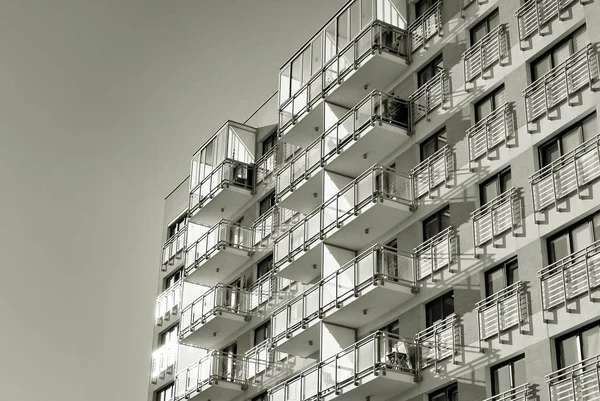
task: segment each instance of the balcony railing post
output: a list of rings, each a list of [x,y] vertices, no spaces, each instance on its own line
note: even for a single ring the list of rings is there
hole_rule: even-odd
[[[587,289],[588,297],[590,302],[593,302],[592,292],[592,288],[590,276],[589,259],[589,253],[586,249],[586,252],[584,256],[586,275]],[[590,248],[589,246],[588,249]]]
[[[563,291],[563,298],[565,305],[566,312],[569,313],[567,302],[567,290],[566,286],[565,267],[562,263],[560,267],[561,269],[562,280],[561,283]]]

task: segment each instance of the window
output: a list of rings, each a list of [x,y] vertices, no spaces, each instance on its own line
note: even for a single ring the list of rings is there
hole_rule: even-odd
[[[259,262],[258,261],[257,268],[257,279],[259,279],[264,276],[268,274],[273,268],[273,254],[270,254],[270,255]]]
[[[234,357],[237,353],[237,343],[234,343],[222,349],[222,354],[227,356],[221,364],[221,376],[227,380],[233,380],[236,376],[236,360]]]
[[[268,396],[268,392],[264,392],[252,398],[251,401],[268,401],[269,397]]]
[[[581,250],[595,242],[600,240],[600,213],[597,213],[576,223],[559,233],[549,238],[547,242],[549,265],[571,254]]]
[[[445,128],[442,128],[441,130],[432,135],[420,144],[420,160],[423,161],[425,160],[447,144],[447,138]]]
[[[273,192],[260,201],[259,208],[259,216],[263,215],[269,211],[271,207],[275,205],[275,192]]]
[[[553,68],[559,65],[572,55],[582,49],[586,47],[589,42],[585,25],[578,29],[545,53],[531,63],[531,71],[532,81],[535,81],[547,73]]]
[[[501,106],[506,102],[506,97],[504,87],[504,85],[502,85],[496,89],[492,92],[483,98],[475,104],[475,119],[476,123],[477,123],[484,119],[487,115],[491,113]]]
[[[267,136],[262,142],[262,152],[263,156],[265,154],[275,147],[277,140],[277,131],[274,131],[274,132]]]
[[[155,392],[155,401],[166,401],[174,399],[175,394],[174,393],[174,384],[171,384]]]
[[[597,116],[595,112],[588,116],[567,129],[567,130],[554,137],[540,147],[540,163],[542,168],[550,164],[562,156],[572,151],[579,145],[592,138],[598,133]]]
[[[270,338],[271,322],[272,321],[268,320],[262,324],[255,329],[254,332],[254,346],[255,346]]]
[[[175,325],[172,327],[160,334],[159,339],[159,346],[176,343],[178,340],[178,325]]]
[[[423,241],[427,241],[450,226],[450,210],[448,205],[437,212],[427,218],[423,222]]]
[[[430,302],[425,305],[426,313],[426,327],[430,327],[436,323],[444,319],[454,313],[454,298],[453,291],[451,291],[437,298]]]
[[[429,401],[459,401],[458,394],[458,388],[457,383],[453,383],[453,384],[429,394]]]
[[[172,287],[181,279],[182,275],[182,269],[180,269],[175,272],[166,278],[165,277],[163,288],[164,291]]]
[[[418,72],[418,86],[420,87],[424,85],[438,73],[439,71],[443,69],[443,59],[441,54],[437,56],[437,57]]]
[[[492,395],[497,395],[526,383],[526,374],[525,359],[524,355],[520,355],[520,356],[495,366],[491,368],[492,390]]]
[[[416,3],[415,8],[415,14],[417,20],[419,18],[427,12],[430,8],[438,3],[438,0],[421,0]]]
[[[497,27],[500,23],[498,10],[497,9],[486,17],[474,27],[470,31],[471,46],[474,45],[486,35]]]
[[[176,235],[179,231],[185,227],[187,223],[187,213],[180,217],[175,221],[168,226],[167,233],[167,239],[169,239]]]
[[[481,205],[484,205],[503,193],[512,187],[511,172],[510,168],[509,168],[495,174],[480,185],[480,199]]]
[[[495,267],[485,273],[485,282],[486,296],[490,296],[513,284],[519,280],[517,258],[514,258]]]
[[[557,339],[556,345],[557,345],[558,368],[561,369],[577,363],[589,358],[600,354],[600,321],[570,333],[562,337]]]

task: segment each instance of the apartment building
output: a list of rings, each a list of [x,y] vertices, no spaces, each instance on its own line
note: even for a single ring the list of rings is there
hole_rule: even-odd
[[[191,175],[167,195],[149,401],[364,401],[503,401],[507,400],[600,401],[600,140],[596,110],[600,102],[600,74],[597,46],[600,36],[600,2],[596,0],[351,0],[325,23],[280,69],[279,90],[244,123],[228,121],[191,158]]]

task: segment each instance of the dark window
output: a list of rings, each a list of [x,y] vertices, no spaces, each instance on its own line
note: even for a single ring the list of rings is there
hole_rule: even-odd
[[[270,319],[259,326],[254,330],[254,346],[255,346],[270,338],[271,323]]]
[[[474,27],[470,30],[471,47],[474,45],[486,35],[497,27],[500,23],[498,10],[497,9],[486,17]]]
[[[429,401],[459,401],[458,392],[458,388],[457,383],[453,383],[453,384],[429,394]]]
[[[549,265],[559,260],[583,249],[600,239],[600,213],[597,213],[577,222],[561,232],[551,237],[547,241]]]
[[[263,155],[270,151],[271,149],[275,147],[277,140],[277,131],[274,131],[262,141],[262,153]]]
[[[555,136],[540,147],[540,163],[542,168],[550,164],[562,156],[572,151],[577,147],[586,141],[594,137],[598,132],[597,117],[596,112],[579,121],[560,134]]]
[[[423,222],[423,241],[427,241],[450,226],[450,210],[448,205],[437,212],[430,216],[426,218]]]
[[[275,205],[275,192],[273,192],[270,194],[262,200],[260,201],[259,208],[259,216],[263,215],[270,210],[271,207]]]
[[[415,14],[417,20],[419,18],[424,14],[434,5],[438,3],[438,0],[419,0],[415,5]]]
[[[509,168],[495,174],[480,185],[480,199],[481,205],[484,205],[503,193],[512,187],[511,174],[510,168]]]
[[[486,116],[494,111],[501,106],[506,102],[506,98],[505,94],[504,85],[502,85],[483,98],[475,104],[475,118],[476,122],[483,120]]]
[[[396,335],[399,335],[400,325],[399,320],[395,320],[385,325],[378,330]]]
[[[270,255],[259,262],[258,261],[257,268],[257,279],[259,279],[264,276],[268,274],[273,268],[273,254],[270,254]]]
[[[420,160],[423,161],[432,155],[440,149],[447,144],[447,138],[445,128],[443,128],[428,138],[420,144]]]
[[[424,85],[431,79],[441,70],[443,69],[443,58],[441,54],[431,62],[421,69],[418,73],[418,86],[420,87]]]
[[[178,341],[178,325],[174,325],[174,326],[165,331],[160,334],[159,339],[159,344],[157,345],[161,346],[166,344],[170,344],[174,343]]]
[[[221,365],[221,376],[227,380],[233,380],[236,376],[236,359],[232,357],[238,354],[237,353],[237,343],[234,343],[222,349],[222,353],[229,357],[224,359]]]
[[[454,313],[454,299],[453,290],[443,295],[426,304],[426,326],[430,327],[437,322],[442,320]]]
[[[547,73],[553,68],[559,65],[572,55],[577,52],[586,47],[589,42],[585,25],[571,34],[552,48],[539,57],[533,62],[531,64],[531,69],[532,81],[535,81]]]
[[[268,396],[268,392],[264,392],[264,393],[258,395],[252,398],[252,401],[268,401],[269,397]]]
[[[175,235],[182,229],[186,226],[187,222],[187,214],[184,214],[184,215],[180,217],[175,221],[168,226],[167,233],[167,239],[171,238]]]
[[[174,384],[171,384],[155,392],[155,401],[165,401],[174,399],[175,394],[174,393]]]
[[[492,394],[497,395],[501,393],[524,384],[526,383],[526,371],[524,354],[495,366],[491,368],[492,388]]]
[[[518,262],[516,257],[495,267],[485,273],[485,280],[486,296],[490,296],[513,284],[519,280],[518,269]]]
[[[182,269],[180,269],[175,272],[166,278],[165,277],[164,283],[163,290],[166,290],[172,287],[181,279],[182,275]]]
[[[566,335],[561,337],[556,340],[558,361],[557,362],[559,369],[575,364],[589,358],[600,354],[600,322],[596,322],[591,325],[579,329]]]

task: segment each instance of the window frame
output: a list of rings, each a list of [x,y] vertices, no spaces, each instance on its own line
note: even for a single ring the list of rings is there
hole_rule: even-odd
[[[550,63],[551,65],[549,71],[557,66],[556,62],[554,58],[555,54],[554,52],[561,47],[567,42],[569,43],[569,48],[570,56],[574,54],[573,37],[585,29],[587,34],[587,27],[585,23],[574,30],[567,35],[562,39],[541,54],[529,63],[529,70],[531,81],[530,83],[533,83],[542,77],[543,75],[538,77],[535,71],[535,67],[539,61],[550,55]]]
[[[276,203],[276,197],[274,189],[272,192],[271,192],[266,196],[258,202],[258,211],[259,217],[260,217],[266,214]],[[268,202],[269,206],[264,210],[263,209],[263,204],[264,202]]]
[[[422,17],[430,8],[438,4],[440,0],[419,0],[415,2],[415,21]],[[422,5],[426,3],[428,3],[428,5],[426,8],[422,8]]]
[[[428,394],[428,401],[439,401],[439,397],[442,396],[446,398],[442,401],[451,401],[458,400],[458,398],[454,398],[458,393],[458,383],[454,382],[440,389],[434,391]]]
[[[487,298],[497,293],[499,291],[492,292],[489,284],[488,277],[492,274],[496,272],[501,270],[503,274],[503,290],[518,281],[518,276],[516,281],[514,280],[514,271],[519,269],[518,257],[515,256],[499,264],[484,272],[484,279],[485,293]],[[507,274],[510,270],[512,273],[511,274]]]
[[[505,92],[505,84],[501,84],[494,89],[474,103],[474,111],[473,115],[475,119],[475,124],[479,123],[484,119],[490,114],[497,110],[500,105],[496,104],[496,99],[497,95],[501,92]],[[490,112],[485,116],[479,116],[479,105],[490,100],[491,102]]]
[[[175,383],[171,383],[155,391],[154,398],[153,396],[154,401],[167,401],[173,398],[175,395],[174,390],[175,392]],[[169,391],[172,397],[167,396],[167,391]],[[161,395],[164,395],[164,398],[161,398]]]
[[[267,135],[261,142],[261,147],[262,155],[264,155],[276,146],[277,142],[277,130],[274,130],[274,131]],[[268,145],[267,149],[265,149],[266,144],[267,145]]]
[[[600,238],[597,239],[594,231],[594,217],[600,217],[600,211],[596,211],[596,212],[582,218],[574,222],[567,227],[552,235],[546,238],[546,246],[548,266],[556,262],[561,259],[552,260],[551,256],[553,255],[551,243],[558,238],[568,234],[568,240],[569,252],[566,257],[575,253],[572,233],[574,229],[586,224],[588,225],[588,231],[589,231],[592,244],[600,240]]]
[[[497,16],[499,21],[499,25],[501,24],[499,16],[499,9],[497,8],[488,14],[484,17],[479,22],[469,29],[469,38],[471,47],[478,43],[478,41],[475,41],[473,35],[475,31],[485,25],[486,29],[486,33],[484,36],[490,33],[492,29],[494,29],[497,27],[490,29],[490,21],[492,18]]]
[[[172,222],[168,224],[167,228],[166,239],[168,240],[172,238],[182,229],[187,225],[188,221],[188,215],[187,210],[172,221]]]
[[[258,326],[253,330],[253,346],[256,346],[265,341],[271,338],[271,331],[272,323],[270,318],[269,318]],[[261,331],[262,330],[263,330],[265,334],[264,333],[264,338],[261,342],[257,341],[257,333]]]
[[[446,127],[444,126],[428,137],[419,144],[419,152],[420,162],[422,162],[448,144],[448,141]],[[425,148],[433,142],[435,150],[432,154],[425,157]]]
[[[564,368],[571,365],[562,366],[561,360],[560,343],[568,338],[576,336],[577,338],[577,349],[579,354],[578,356],[579,362],[580,362],[586,359],[583,355],[583,338],[582,334],[587,331],[594,328],[600,328],[600,320],[596,320],[596,321],[571,331],[560,336],[555,339],[556,362],[557,370]],[[591,356],[587,356],[588,359]]]
[[[274,265],[274,258],[273,253],[271,253],[265,257],[258,262],[257,263],[257,269],[256,267],[257,272],[256,277],[257,275],[257,281],[261,279],[263,277],[269,274],[269,272],[273,271]],[[261,271],[262,267],[266,265],[270,267],[262,272]]]
[[[495,372],[504,367],[509,366],[510,378],[510,385],[512,390],[522,384],[515,385],[515,378],[514,363],[521,360],[525,360],[525,353],[523,353],[490,367],[490,380],[492,395],[495,396],[501,393],[498,388],[498,384],[495,380]]]
[[[423,242],[426,242],[440,233],[444,230],[451,226],[450,222],[447,227],[442,227],[443,225],[442,223],[444,214],[448,213],[449,218],[450,216],[450,205],[448,204],[433,213],[422,220],[422,234]],[[427,232],[426,228],[429,223],[437,219],[437,233],[429,237],[428,238],[426,234]]]
[[[163,279],[163,291],[165,291],[173,287],[183,276],[183,267],[178,269]]]
[[[443,54],[439,53],[417,72],[417,85],[419,89],[428,82],[443,68]],[[431,77],[424,81],[423,75],[428,72],[431,73]],[[442,67],[437,67],[441,63]]]
[[[511,165],[493,174],[484,181],[478,185],[479,192],[479,196],[480,206],[485,205],[493,199],[484,199],[485,195],[484,188],[488,185],[494,182],[496,183],[497,196],[501,195],[512,187],[512,176]],[[506,188],[505,185],[506,181],[504,179],[507,175],[510,176],[511,186],[510,188]]]
[[[174,324],[165,330],[159,333],[158,340],[158,345],[159,347],[167,344],[167,338],[171,336],[175,333],[175,339],[177,340],[179,336],[179,328],[178,324]]]
[[[425,309],[426,328],[430,328],[438,322],[443,320],[454,313],[455,313],[454,299],[454,290],[452,289],[428,302],[424,305]],[[432,307],[436,306],[439,302],[440,306],[441,304],[442,318],[437,320],[432,320],[430,311]],[[452,311],[446,311],[445,309],[448,304],[444,301],[447,299],[452,299]]]
[[[541,169],[553,163],[554,162],[546,160],[546,150],[554,146],[557,146],[559,153],[559,158],[570,152],[564,152],[563,148],[564,144],[560,141],[573,131],[577,130],[579,142],[579,146],[585,142],[583,127],[585,122],[590,119],[595,118],[597,123],[598,116],[596,110],[586,115],[555,135],[548,139],[538,147],[539,168]]]

